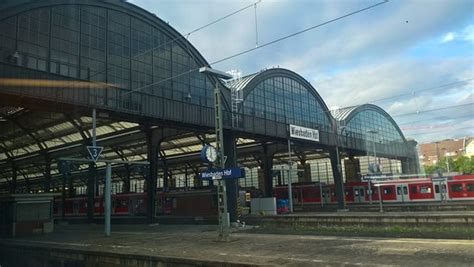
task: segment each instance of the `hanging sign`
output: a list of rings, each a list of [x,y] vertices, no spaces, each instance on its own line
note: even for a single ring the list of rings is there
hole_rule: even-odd
[[[242,168],[234,167],[236,168],[216,169],[210,169],[206,171],[200,173],[199,178],[203,180],[214,180],[225,179],[223,180],[232,179],[236,179],[245,177],[245,170]]]
[[[289,134],[291,138],[303,139],[306,140],[319,142],[319,132],[317,129],[313,129],[294,125],[290,124],[289,127]]]
[[[103,149],[103,147],[99,146],[87,146],[87,149],[91,157],[95,164],[99,158],[101,153],[102,153]]]

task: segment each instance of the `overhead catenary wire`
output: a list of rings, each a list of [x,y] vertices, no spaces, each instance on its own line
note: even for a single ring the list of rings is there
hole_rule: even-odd
[[[255,26],[255,33],[256,43],[256,47],[258,47],[258,28],[257,13],[257,4],[254,4],[254,10]]]
[[[451,87],[457,85],[464,84],[470,81],[474,80],[474,78],[470,78],[462,80],[461,80],[444,84],[419,90],[414,90],[410,92],[402,94],[381,98],[370,101],[372,103],[376,102],[380,102],[388,100],[395,98],[397,98],[408,95],[412,95],[418,93],[420,93],[433,90],[445,89],[447,87]]]
[[[431,131],[423,130],[423,132],[417,133],[410,133],[410,135],[414,135],[429,134],[441,133],[444,132],[453,131],[453,129],[458,131],[463,130],[473,129],[473,134],[474,132],[474,127],[470,126],[465,126],[467,127],[459,127],[461,128],[452,127],[448,129],[439,130],[435,131]]]
[[[432,112],[446,110],[454,108],[470,106],[470,105],[474,105],[474,101],[473,103],[468,103],[456,105],[446,106],[443,107],[426,110],[419,111],[413,112],[404,113],[392,115],[390,116],[394,117],[399,117],[406,116],[415,115],[423,113],[427,113]]]
[[[273,40],[253,48],[247,49],[232,55],[223,58],[216,61],[210,63],[209,65],[214,65],[243,55],[285,40],[301,34],[315,29],[329,24],[343,19],[354,15],[368,10],[389,2],[388,0],[385,0],[369,6],[350,12],[335,18],[313,26],[304,29],[284,36]],[[181,73],[158,81],[150,84],[139,87],[128,92],[123,93],[122,96],[130,94],[134,92],[140,91],[149,87],[155,85],[165,82],[172,79],[177,78],[195,71],[199,70],[200,67],[191,69],[187,71]]]
[[[459,116],[454,116],[456,117],[449,116],[449,117],[445,115],[446,116],[438,116],[429,118],[426,120],[443,120],[441,119],[448,120],[455,120],[467,118],[473,118],[473,115],[471,114],[467,114],[469,115]],[[398,124],[399,127],[402,128],[405,126],[410,126],[415,124],[420,123],[420,120],[411,120],[411,121]]]
[[[461,85],[465,84],[470,81],[474,80],[474,78],[468,78],[463,80],[451,82],[422,89],[418,90],[415,90],[405,93],[391,96],[372,100],[365,101],[365,102],[348,106],[340,107],[334,110],[339,110],[351,108],[355,108],[362,105],[366,104],[370,104],[397,98],[404,96],[413,95],[419,93],[433,90],[446,89],[446,87],[453,87],[456,85]]]
[[[461,85],[465,84],[470,81],[474,80],[474,78],[469,78],[461,80],[442,84],[431,87],[426,88],[417,90],[413,90],[409,92],[401,94],[395,95],[390,96],[376,99],[365,101],[361,103],[343,107],[337,108],[339,109],[343,109],[355,107],[365,104],[375,103],[384,101],[392,99],[399,98],[403,96],[412,96],[416,94],[428,91],[436,90],[445,89],[448,87],[455,87],[455,85]]]
[[[250,8],[259,4],[262,0],[258,0],[258,1],[243,7],[226,15],[216,19],[187,33],[174,38],[165,42],[164,43],[139,53],[130,57],[132,61],[135,58],[139,57],[157,49],[159,49],[167,45],[175,42],[181,39],[188,39],[191,34],[198,32],[217,23],[222,21],[239,13]],[[89,79],[105,72],[108,69],[104,69],[104,70],[96,72],[89,77]]]
[[[282,41],[293,37],[312,30],[340,20],[345,18],[365,11],[377,7],[390,1],[386,0],[372,5],[346,14],[324,22],[304,29],[287,35],[268,42],[256,47],[248,49],[232,55],[213,62],[212,61],[211,65],[220,63],[228,60],[248,53]]]

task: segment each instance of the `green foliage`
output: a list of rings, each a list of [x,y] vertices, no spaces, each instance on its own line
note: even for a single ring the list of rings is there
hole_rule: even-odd
[[[437,164],[429,166],[424,166],[426,174],[435,174],[438,170],[442,172],[447,172],[449,167],[449,172],[457,172],[465,174],[474,174],[474,156],[468,157],[463,155],[454,159],[451,157],[445,157],[441,158]]]
[[[466,174],[470,174],[474,173],[474,158],[472,155],[470,158],[465,156],[459,156],[454,162],[454,167],[456,171]]]

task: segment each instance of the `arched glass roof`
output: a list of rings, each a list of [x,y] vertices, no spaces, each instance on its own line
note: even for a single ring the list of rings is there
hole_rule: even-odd
[[[384,144],[397,143],[405,143],[406,140],[402,132],[392,117],[381,108],[375,105],[369,104],[362,105],[333,110],[331,112],[334,117],[338,122],[339,128],[339,134],[347,136],[354,135],[370,141],[374,140],[374,138],[380,143]]]
[[[299,75],[291,71],[280,68],[276,68],[263,71],[234,80],[227,83],[228,87],[239,92],[243,102],[239,110],[244,114],[270,120],[325,130],[330,131],[332,123],[332,118],[326,105],[315,89],[303,78]]]
[[[93,97],[110,106],[127,107],[140,104],[129,95],[128,101],[122,96],[128,91],[139,91],[152,96],[181,101],[186,101],[193,104],[211,107],[214,87],[216,79],[198,72],[198,68],[209,65],[199,52],[180,34],[169,25],[154,15],[132,4],[117,0],[106,1],[92,0],[58,1],[44,0],[42,1],[19,1],[16,5],[9,2],[2,5],[2,12],[0,16],[0,61],[13,60],[12,55],[15,55],[16,63],[24,67],[76,79],[108,83],[116,88],[94,89]]]

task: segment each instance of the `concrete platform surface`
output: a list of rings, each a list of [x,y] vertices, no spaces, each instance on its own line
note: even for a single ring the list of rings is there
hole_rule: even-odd
[[[442,217],[465,216],[474,217],[474,211],[412,211],[399,211],[377,212],[369,212],[353,211],[347,210],[349,211],[327,212],[297,212],[290,214],[282,214],[278,216],[291,216],[302,217],[306,216],[323,217],[330,217],[328,216],[337,217],[351,216],[356,217]]]
[[[224,243],[216,241],[216,226],[196,225],[122,225],[113,226],[111,237],[104,237],[102,225],[57,225],[53,234],[41,235],[11,239],[0,239],[0,247],[15,245],[81,250],[122,254],[156,256],[181,258],[189,260],[204,260],[212,262],[225,262],[256,265],[327,266],[353,266],[358,265],[373,266],[474,266],[474,241],[456,240],[350,237],[342,237],[260,234],[247,233],[239,231],[231,234],[231,242]]]

